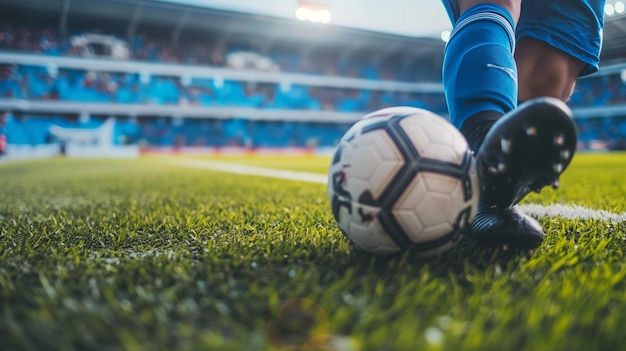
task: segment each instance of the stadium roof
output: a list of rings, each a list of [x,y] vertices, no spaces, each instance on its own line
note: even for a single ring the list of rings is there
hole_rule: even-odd
[[[327,10],[328,16],[327,20],[334,25],[407,36],[440,38],[442,31],[450,31],[452,27],[441,1],[392,0],[392,3],[378,0],[274,0],[253,1],[246,0],[152,0],[157,1],[193,5],[203,7],[209,7],[226,10],[292,19],[296,18],[299,9],[310,7],[315,7]]]
[[[260,15],[189,5],[149,0],[99,0],[96,7],[93,0],[2,0],[0,7],[1,16],[21,16],[26,21],[36,22],[43,16],[56,18],[56,23],[67,22],[70,28],[75,24],[87,24],[94,25],[105,22],[125,26],[129,29],[142,28],[161,29],[173,36],[191,34],[196,36],[204,31],[223,37],[224,41],[243,39],[254,42],[259,46],[268,48],[285,43],[305,43],[309,50],[314,50],[324,47],[336,47],[353,54],[362,50],[375,50],[385,57],[401,53],[415,57],[430,58],[437,60],[441,58],[444,44],[440,39],[397,35],[329,25],[320,26],[318,24],[270,16]]]
[[[434,60],[440,60],[444,43],[431,35],[421,37],[417,36],[399,35],[331,25],[322,25],[272,16],[246,13],[171,2],[173,0],[99,0],[96,7],[93,0],[2,0],[0,13],[7,15],[15,11],[26,20],[35,20],[43,15],[57,16],[60,23],[69,22],[97,20],[102,21],[109,21],[125,25],[129,28],[155,27],[166,28],[173,36],[190,31],[204,30],[228,37],[223,39],[248,38],[268,47],[285,42],[306,43],[313,50],[318,47],[335,45],[353,53],[366,49],[379,51],[383,55],[403,54],[410,53],[411,56],[430,57]],[[604,64],[626,60],[626,13],[612,15],[606,18],[602,59]],[[198,2],[198,0],[182,0]]]

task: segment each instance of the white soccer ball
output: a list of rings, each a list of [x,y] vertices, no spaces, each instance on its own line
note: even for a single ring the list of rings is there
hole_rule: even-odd
[[[454,247],[470,229],[476,211],[479,196],[478,181],[475,164],[465,138],[448,120],[427,110],[409,107],[391,107],[368,114],[352,126],[342,138],[333,155],[328,178],[328,193],[333,215],[339,228],[350,241],[368,252],[379,254],[391,254],[414,248],[420,257],[432,256]]]

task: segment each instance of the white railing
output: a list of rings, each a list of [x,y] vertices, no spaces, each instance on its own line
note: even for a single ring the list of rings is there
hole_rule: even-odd
[[[7,111],[40,114],[75,114],[132,116],[137,117],[149,116],[191,118],[216,118],[223,119],[239,117],[254,120],[276,120],[311,122],[351,123],[361,118],[365,113],[346,113],[331,111],[295,110],[264,109],[237,107],[216,107],[168,105],[130,104],[108,103],[92,103],[57,101],[35,101],[15,99],[0,99],[0,111]]]

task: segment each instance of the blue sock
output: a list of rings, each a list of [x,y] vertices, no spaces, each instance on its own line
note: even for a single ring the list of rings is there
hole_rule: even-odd
[[[498,5],[489,3],[482,3],[474,6],[467,10],[456,22],[449,41],[446,47],[443,66],[443,80],[450,117],[453,124],[460,129],[465,121],[470,117],[485,111],[493,111],[503,114],[517,107],[517,70],[513,55],[515,43],[514,24],[512,17],[506,9]]]

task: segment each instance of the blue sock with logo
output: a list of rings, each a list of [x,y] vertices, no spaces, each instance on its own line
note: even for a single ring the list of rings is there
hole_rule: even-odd
[[[456,22],[449,41],[446,47],[443,66],[443,81],[451,122],[467,136],[468,128],[461,128],[469,117],[485,115],[487,120],[493,121],[503,114],[517,107],[517,70],[513,55],[515,47],[514,21],[511,15],[504,7],[489,3],[484,3],[473,6],[460,16]],[[473,124],[482,124],[474,119]]]

